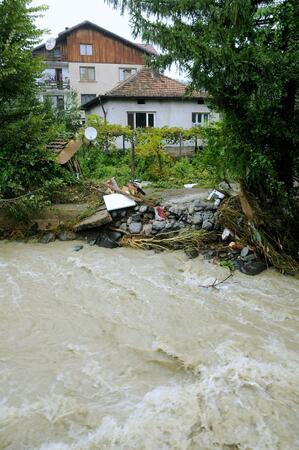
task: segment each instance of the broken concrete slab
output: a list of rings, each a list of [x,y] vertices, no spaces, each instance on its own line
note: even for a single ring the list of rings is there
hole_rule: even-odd
[[[109,223],[112,222],[112,218],[108,211],[105,209],[101,209],[93,214],[87,218],[83,220],[74,226],[73,229],[76,232],[87,229],[90,229],[100,227]]]

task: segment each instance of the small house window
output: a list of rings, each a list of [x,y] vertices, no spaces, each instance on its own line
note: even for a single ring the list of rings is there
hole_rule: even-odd
[[[55,48],[47,52],[46,58],[55,59],[60,59],[61,57],[61,52],[60,47],[55,47]]]
[[[87,103],[93,99],[96,98],[96,94],[81,94],[81,105],[83,105]]]
[[[95,68],[93,67],[80,67],[80,80],[83,81],[95,81]]]
[[[204,124],[209,122],[210,120],[210,114],[208,113],[192,113],[192,124],[193,126],[200,125],[204,125]]]
[[[85,56],[91,56],[93,53],[93,49],[92,44],[80,44],[80,55]]]
[[[145,99],[137,99],[137,104],[145,104],[145,102],[146,104]]]
[[[122,81],[123,81],[129,78],[129,77],[137,72],[137,69],[135,68],[120,68],[119,71],[119,80]]]
[[[143,128],[154,127],[155,125],[155,113],[153,112],[128,112],[128,126],[133,129],[136,128]]]

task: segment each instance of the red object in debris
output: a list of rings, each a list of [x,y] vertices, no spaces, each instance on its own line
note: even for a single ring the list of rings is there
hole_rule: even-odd
[[[160,207],[161,206],[157,206],[153,209],[155,209],[155,219],[158,220],[164,220],[168,217],[166,217],[166,212],[165,214],[164,208]]]

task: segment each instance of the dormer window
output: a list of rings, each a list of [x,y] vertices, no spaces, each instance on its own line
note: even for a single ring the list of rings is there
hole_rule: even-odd
[[[83,56],[91,56],[93,53],[93,48],[92,44],[80,44],[80,55]]]
[[[137,69],[135,68],[120,68],[119,71],[119,81],[123,81],[129,78],[129,77],[137,72]]]

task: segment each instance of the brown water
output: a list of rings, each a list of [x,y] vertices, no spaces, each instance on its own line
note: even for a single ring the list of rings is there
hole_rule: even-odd
[[[299,448],[298,414],[299,410],[299,358],[298,353],[299,281],[278,274],[271,270],[253,278],[238,273],[217,289],[200,287],[227,277],[227,270],[200,259],[189,261],[181,253],[159,254],[123,249],[109,250],[86,246],[79,254],[72,251],[73,243],[34,244],[6,243],[0,244],[1,355],[0,392],[0,449],[64,450],[68,449],[175,450],[236,450],[267,449],[293,450]]]

